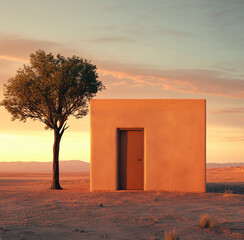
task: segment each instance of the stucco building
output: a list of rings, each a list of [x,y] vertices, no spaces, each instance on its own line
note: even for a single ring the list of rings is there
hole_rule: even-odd
[[[190,192],[205,192],[206,184],[206,101],[202,99],[193,100],[171,99],[96,99],[91,101],[90,111],[91,119],[91,180],[90,191],[140,190],[156,190]]]

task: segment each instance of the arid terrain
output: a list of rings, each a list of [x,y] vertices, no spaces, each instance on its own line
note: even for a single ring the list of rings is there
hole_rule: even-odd
[[[207,170],[207,193],[179,193],[134,191],[102,192],[89,192],[89,173],[63,173],[60,177],[63,191],[56,191],[48,190],[51,178],[51,173],[36,174],[12,173],[0,173],[0,240],[29,239],[88,239],[164,239],[164,232],[175,227],[180,239],[215,239],[244,239],[244,167],[228,167],[226,168],[215,168]],[[216,217],[219,225],[213,229],[201,228],[199,224],[200,215],[207,213]],[[230,190],[234,193],[224,194],[226,189]]]

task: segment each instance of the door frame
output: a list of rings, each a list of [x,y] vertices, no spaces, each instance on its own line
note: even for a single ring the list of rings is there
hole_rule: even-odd
[[[142,170],[143,175],[142,184],[143,188],[140,190],[138,191],[143,191],[144,189],[144,182],[145,176],[144,172],[145,166],[144,168],[145,163],[144,152],[144,142],[145,144],[144,135],[144,128],[117,128],[117,190],[128,190],[126,189],[121,189],[121,174],[120,170],[121,162],[121,152],[120,132],[123,131],[142,131],[142,135],[143,137],[142,142],[143,140],[142,149],[142,159],[143,163]]]

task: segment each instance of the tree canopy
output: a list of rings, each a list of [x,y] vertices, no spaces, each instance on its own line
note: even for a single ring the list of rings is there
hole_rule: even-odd
[[[96,66],[89,61],[75,56],[67,58],[58,54],[55,58],[52,53],[46,54],[44,50],[39,50],[30,55],[30,65],[25,65],[17,71],[15,77],[9,79],[4,89],[4,100],[0,103],[12,114],[12,120],[19,120],[25,122],[28,117],[34,120],[39,120],[44,123],[46,129],[53,129],[55,134],[54,149],[54,172],[56,172],[56,186],[54,189],[59,188],[58,178],[59,172],[58,164],[59,154],[59,143],[64,132],[67,128],[66,123],[70,115],[80,119],[88,113],[90,99],[94,97],[97,92],[105,88],[101,81],[98,80],[98,75],[96,71]]]
[[[77,118],[81,118],[87,114],[88,110],[88,101],[95,96],[98,91],[104,88],[102,82],[98,80],[98,75],[96,71],[96,66],[85,60],[76,56],[66,58],[58,54],[56,58],[50,53],[46,54],[43,50],[39,50],[34,54],[30,54],[30,66],[24,65],[24,68],[18,70],[16,76],[8,80],[8,84],[5,87],[4,95],[5,97],[1,104],[12,114],[12,120],[18,119],[25,122],[27,118],[37,119],[46,124],[46,129],[61,129],[64,125],[69,116],[73,115]]]

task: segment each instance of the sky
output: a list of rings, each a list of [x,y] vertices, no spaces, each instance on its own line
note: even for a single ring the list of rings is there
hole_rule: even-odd
[[[68,57],[75,55],[92,61],[97,67],[99,78],[107,88],[103,91],[98,93],[96,98],[127,99],[207,99],[207,162],[244,162],[244,4],[243,0],[132,0],[69,0],[44,0],[40,1],[26,0],[0,0],[0,101],[4,98],[3,93],[4,86],[9,78],[14,77],[17,70],[29,62],[29,55],[39,49]],[[17,121],[11,121],[11,116],[4,108],[0,106],[0,161],[52,161],[53,132],[49,130],[44,130],[44,126],[41,122],[29,120],[25,123]],[[80,120],[70,118],[68,122],[69,128],[64,134],[61,142],[60,155],[60,160],[77,160],[90,161],[90,119],[89,115]]]

